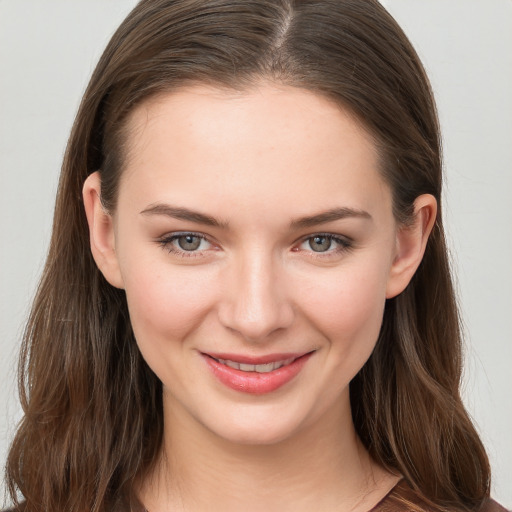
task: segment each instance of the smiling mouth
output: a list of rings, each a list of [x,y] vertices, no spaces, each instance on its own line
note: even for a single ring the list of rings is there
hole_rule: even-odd
[[[242,363],[226,359],[217,358],[210,356],[218,362],[233,369],[242,371],[247,372],[268,373],[278,369],[284,366],[291,364],[298,357],[291,357],[283,360],[277,361],[261,364],[254,364]]]
[[[287,354],[276,354],[258,357],[230,354],[213,354],[201,353],[211,372],[222,384],[238,392],[254,394],[265,394],[275,391],[294,379],[300,372],[315,351],[305,353]]]

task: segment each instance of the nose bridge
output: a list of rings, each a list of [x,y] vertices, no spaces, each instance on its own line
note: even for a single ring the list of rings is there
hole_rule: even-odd
[[[225,326],[236,331],[246,339],[252,341],[263,340],[275,331],[289,326],[293,318],[293,310],[283,287],[283,274],[280,264],[270,251],[262,250],[246,251],[238,260],[233,269],[230,281],[230,292],[222,320]]]

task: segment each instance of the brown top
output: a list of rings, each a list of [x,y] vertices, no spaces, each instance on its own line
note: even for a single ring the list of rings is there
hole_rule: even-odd
[[[401,479],[379,503],[372,508],[369,512],[433,512],[439,510],[433,508],[420,498],[418,494],[410,487],[404,479]],[[478,512],[512,512],[507,510],[492,499],[488,498],[484,502]],[[113,511],[126,512],[129,510],[140,512],[147,512],[142,505],[139,504],[134,507],[129,505],[124,499],[117,503],[117,506],[113,506]],[[6,512],[16,512],[14,509],[3,511]],[[17,510],[23,510],[23,506]]]
[[[372,508],[369,512],[433,512],[435,509],[423,500],[409,485],[403,478],[395,486],[376,506]],[[488,497],[484,502],[478,512],[509,512],[509,511]]]
[[[369,512],[438,512],[438,509],[435,509],[423,500],[409,485],[404,478],[398,482],[380,502],[372,508]],[[478,512],[510,512],[490,498],[485,500]],[[135,510],[139,512],[149,512],[142,506]]]

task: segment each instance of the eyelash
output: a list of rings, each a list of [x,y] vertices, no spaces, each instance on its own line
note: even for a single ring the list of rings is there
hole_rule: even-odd
[[[299,251],[298,247],[315,238],[327,238],[331,243],[335,243],[339,246],[333,249],[330,248],[325,251],[321,251],[305,250],[309,257],[316,258],[327,258],[347,252],[353,248],[353,241],[348,238],[339,236],[329,233],[315,233],[302,238],[292,249],[295,253]],[[178,232],[162,238],[157,241],[162,248],[175,255],[182,258],[195,257],[199,257],[205,252],[196,250],[190,251],[181,250],[172,244],[181,237],[194,237],[212,244],[204,234],[192,232]]]
[[[205,241],[211,244],[211,243],[206,236],[200,233],[190,232],[179,232],[168,236],[166,236],[158,240],[159,245],[164,249],[171,253],[183,258],[192,257],[197,257],[201,255],[203,251],[188,251],[182,250],[174,246],[172,243],[180,238],[188,236],[198,238],[202,241]]]
[[[319,252],[311,250],[304,251],[312,258],[327,258],[339,255],[352,249],[354,244],[352,240],[346,237],[342,237],[329,233],[315,233],[303,238],[296,247],[301,245],[316,238],[325,238],[329,240],[331,244],[335,243],[339,246],[332,249],[330,248],[323,252]],[[298,250],[294,248],[294,252]]]

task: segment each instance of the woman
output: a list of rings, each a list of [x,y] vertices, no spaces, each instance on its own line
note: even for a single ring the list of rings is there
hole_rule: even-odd
[[[441,170],[438,127],[431,93],[421,64],[401,30],[377,2],[151,1],[141,1],[112,38],[91,80],[72,131],[61,176],[50,255],[27,329],[24,347],[25,415],[9,455],[8,476],[13,499],[20,490],[26,510],[343,510],[398,509],[467,510],[490,509],[488,458],[459,398],[460,335],[440,216]]]

